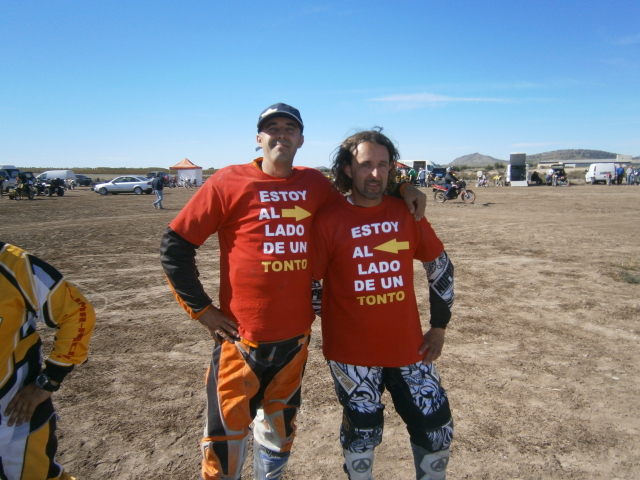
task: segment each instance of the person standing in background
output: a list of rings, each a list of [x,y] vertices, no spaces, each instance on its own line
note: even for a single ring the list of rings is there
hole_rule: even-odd
[[[420,168],[419,171],[418,175],[419,183],[420,187],[425,187],[425,184],[426,172],[424,168]]]
[[[162,205],[163,198],[164,180],[163,176],[161,172],[157,172],[155,177],[152,181],[152,187],[155,194],[157,198],[153,204],[155,209],[165,209]]]

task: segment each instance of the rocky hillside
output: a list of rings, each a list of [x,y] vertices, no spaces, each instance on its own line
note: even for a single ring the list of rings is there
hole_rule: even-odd
[[[455,165],[482,166],[493,165],[497,162],[509,163],[508,161],[499,159],[489,156],[478,153],[474,153],[463,156],[457,158],[448,164],[452,166]]]
[[[560,161],[583,159],[615,159],[617,154],[598,150],[574,149],[567,149],[565,150],[559,150],[541,153],[533,155],[527,155],[527,160],[533,163],[559,160]]]
[[[565,149],[540,153],[532,155],[527,155],[527,163],[536,163],[552,161],[562,161],[584,159],[616,159],[616,153],[598,150],[578,149]],[[471,154],[459,157],[452,161],[449,165],[453,165],[482,166],[493,165],[497,162],[507,163],[510,161],[496,158],[478,153]],[[636,161],[639,157],[633,157]]]

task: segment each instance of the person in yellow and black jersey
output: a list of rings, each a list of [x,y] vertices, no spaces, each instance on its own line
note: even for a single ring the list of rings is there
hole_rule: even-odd
[[[66,375],[87,358],[88,346],[95,324],[95,311],[76,287],[66,281],[57,270],[47,263],[15,246],[0,241],[0,480],[69,480],[73,478],[55,461],[57,442],[55,434],[56,416],[51,397],[52,393],[58,390]],[[36,331],[37,320],[57,330],[52,352],[42,366],[42,342]]]

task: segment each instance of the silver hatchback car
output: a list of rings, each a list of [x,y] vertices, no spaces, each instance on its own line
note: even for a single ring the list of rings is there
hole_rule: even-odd
[[[135,176],[120,176],[122,177],[117,177],[108,182],[94,185],[94,191],[102,195],[125,193],[132,193],[139,195],[143,193],[150,194],[152,193],[152,189],[151,180],[143,177]]]

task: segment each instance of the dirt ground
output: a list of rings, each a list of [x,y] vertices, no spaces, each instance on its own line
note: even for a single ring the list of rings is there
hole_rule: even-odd
[[[430,190],[427,215],[456,266],[456,301],[443,356],[437,362],[455,417],[455,434],[449,471],[449,479],[640,479],[640,420],[638,414],[640,383],[640,286],[632,281],[640,277],[640,187],[574,186],[477,189],[477,204],[467,206],[458,200],[435,205]],[[59,414],[59,460],[77,479],[199,479],[199,449],[204,401],[203,379],[213,344],[202,327],[184,314],[167,288],[158,257],[160,234],[195,191],[180,188],[166,191],[164,211],[152,209],[152,196],[121,195],[104,197],[82,187],[59,197],[14,201],[0,198],[0,239],[17,245],[53,264],[84,292],[99,315],[89,361],[74,371],[54,398]],[[285,479],[344,479],[338,433],[341,414],[321,351],[319,325],[316,321],[298,421],[298,434]],[[374,472],[379,479],[415,479],[407,433],[389,401],[383,443],[377,450]],[[213,298],[217,293],[218,245],[213,237],[200,250],[198,260],[203,281]],[[423,269],[416,263],[416,280],[424,327],[428,326],[428,305]],[[245,466],[245,478],[252,478],[250,459]],[[49,344],[53,334],[42,330]]]

